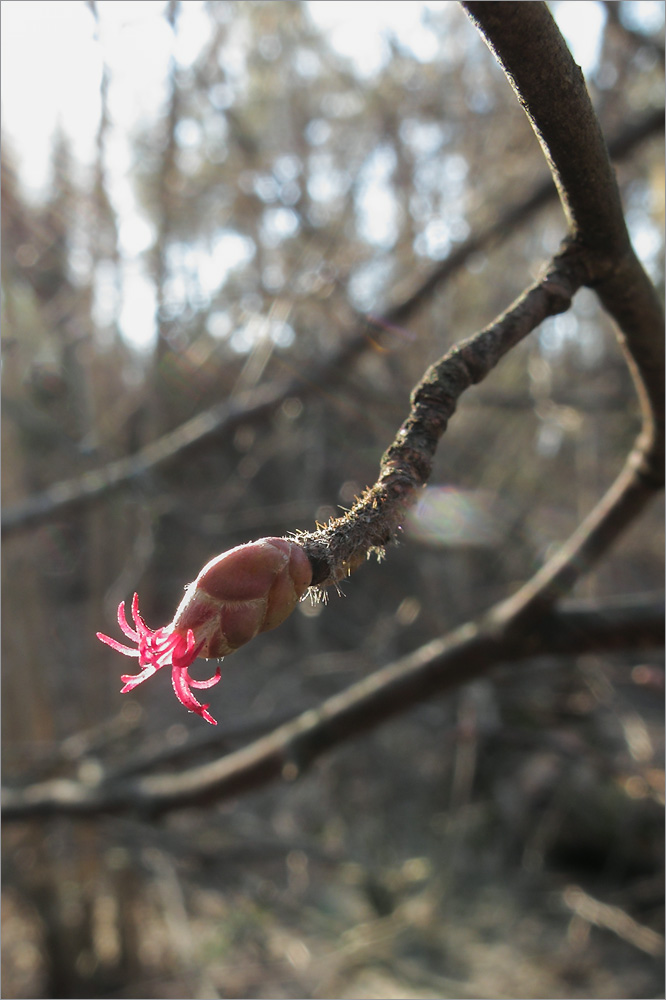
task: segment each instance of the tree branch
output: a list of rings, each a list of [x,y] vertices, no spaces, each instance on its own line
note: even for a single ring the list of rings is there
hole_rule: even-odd
[[[231,403],[225,402],[212,407],[133,454],[71,479],[62,481],[2,512],[2,536],[7,537],[53,517],[74,510],[81,510],[155,469],[165,467],[211,444],[240,425],[260,421],[270,415],[292,394],[309,395],[352,362],[368,347],[367,319],[359,316],[356,329],[349,334],[343,347],[323,363],[290,380],[261,387],[239,395]],[[551,178],[544,178],[522,202],[511,206],[485,227],[472,234],[431,271],[415,290],[382,314],[385,323],[405,325],[441,286],[463,267],[472,255],[500,242],[556,196],[556,191]],[[611,152],[619,160],[627,156],[646,139],[664,129],[664,108],[649,113],[622,131],[610,145]]]
[[[624,221],[618,189],[602,135],[583,80],[545,4],[504,2],[492,3],[462,3],[482,32],[506,73],[540,141],[551,168],[575,240],[592,272],[588,281],[619,328],[617,332],[637,389],[642,415],[642,430],[617,480],[562,548],[535,576],[496,612],[503,621],[513,620],[517,628],[538,609],[549,605],[567,591],[607,550],[664,485],[664,313],[657,294],[633,251]]]
[[[429,368],[412,393],[410,414],[381,460],[380,476],[347,513],[312,532],[299,532],[297,539],[305,550],[313,567],[313,584],[320,590],[343,579],[362,564],[370,553],[382,556],[386,546],[397,536],[408,508],[416,500],[417,491],[428,481],[436,448],[462,393],[473,384],[480,382],[507,352],[538,326],[546,318],[567,310],[575,293],[586,280],[585,263],[574,248],[566,248],[553,260],[542,278],[523,293],[510,308],[491,325],[455,347]]]
[[[313,583],[323,588],[338,581],[358,567],[372,551],[380,555],[399,530],[406,511],[430,473],[432,457],[461,392],[485,376],[505,351],[550,315],[567,309],[576,290],[583,284],[593,287],[615,322],[641,405],[642,430],[618,479],[561,551],[499,611],[504,621],[513,616],[517,625],[567,592],[607,549],[663,486],[664,434],[664,318],[661,302],[633,250],[625,224],[619,192],[603,136],[580,71],[576,65],[545,3],[529,2],[463,3],[501,64],[541,144],[552,173],[570,228],[570,236],[542,282],[528,289],[502,318],[433,365],[413,394],[411,413],[383,458],[378,481],[344,516],[299,537],[314,568]]]
[[[242,748],[219,759],[178,773],[103,781],[93,786],[69,779],[54,779],[22,788],[5,788],[2,793],[2,813],[4,821],[17,821],[31,817],[61,814],[82,817],[94,814],[131,811],[154,816],[180,807],[221,801],[278,779],[295,780],[316,758],[337,744],[366,732],[432,696],[457,687],[487,673],[501,664],[525,663],[536,657],[654,648],[663,644],[664,614],[663,597],[649,596],[590,602],[571,602],[540,617],[534,629],[517,632],[507,622],[502,629],[494,612],[414,651]]]

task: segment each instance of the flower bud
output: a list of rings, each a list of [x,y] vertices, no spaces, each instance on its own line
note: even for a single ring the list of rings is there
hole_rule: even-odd
[[[199,655],[205,657],[221,657],[230,654],[261,632],[275,628],[287,618],[309,586],[312,575],[310,563],[301,546],[284,538],[272,537],[241,545],[213,559],[202,569],[194,583],[189,586],[173,620],[173,629],[184,635],[191,628],[197,641],[202,643]]]
[[[151,631],[139,613],[137,593],[133,599],[131,613],[134,628],[127,623],[123,601],[118,608],[118,621],[122,632],[138,645],[135,649],[101,633],[96,633],[100,640],[125,656],[138,657],[141,670],[137,675],[122,675],[122,694],[130,691],[165,665],[171,665],[174,692],[181,703],[213,725],[217,723],[207,711],[209,705],[200,705],[191,690],[211,687],[220,680],[220,668],[209,680],[199,681],[190,678],[189,667],[198,656],[219,658],[228,655],[260,633],[274,628],[287,618],[310,585],[312,574],[311,565],[302,548],[296,543],[283,538],[265,538],[236,547],[211,560],[189,586],[171,624]]]

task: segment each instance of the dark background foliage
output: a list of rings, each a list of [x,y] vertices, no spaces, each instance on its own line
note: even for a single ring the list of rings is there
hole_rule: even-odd
[[[162,112],[131,137],[130,181],[154,238],[139,260],[130,260],[119,237],[110,152],[119,128],[108,101],[114,75],[105,73],[96,163],[82,172],[62,132],[54,139],[48,197],[28,199],[10,135],[3,145],[3,505],[17,510],[25,498],[132,453],[215,404],[290,378],[298,385],[271,414],[253,417],[82,508],[59,513],[7,538],[3,562],[3,780],[16,786],[63,775],[94,784],[100,774],[175,769],[231,750],[511,594],[575,527],[619,469],[639,422],[632,384],[609,324],[589,291],[512,352],[485,383],[466,394],[439,450],[427,496],[383,564],[367,563],[326,606],[304,602],[286,624],[233,655],[210,697],[217,730],[182,712],[163,674],[121,699],[119,677],[126,664],[95,640],[96,630],[112,632],[118,602],[139,591],[145,618],[155,627],[170,620],[185,585],[211,556],[247,539],[309,528],[345,507],[376,477],[379,458],[407,413],[410,389],[428,364],[506,307],[554,251],[566,228],[555,200],[465,258],[401,323],[380,319],[420,287],[432,270],[548,178],[546,165],[524,115],[482,40],[455,4],[431,5],[426,17],[438,54],[422,62],[395,36],[382,69],[365,76],[337,53],[300,2],[217,2],[201,7],[210,24],[208,41],[190,66],[172,60]],[[661,656],[625,652],[504,667],[451,696],[430,701],[324,758],[302,779],[152,822],[147,818],[54,819],[7,825],[3,845],[4,995],[13,997],[652,996],[660,992],[662,790]],[[607,137],[620,135],[663,101],[663,39],[636,24],[626,3],[607,3],[599,61],[587,81]],[[617,164],[631,234],[650,274],[663,286],[663,139],[657,130]],[[576,592],[591,598],[661,589],[664,517],[655,505]],[[150,351],[127,341],[120,318],[136,265],[154,291],[157,337]],[[365,347],[346,364],[316,375],[319,364],[359,334]],[[162,13],[177,38],[187,5],[169,2]],[[235,247],[237,266],[229,268],[222,247]]]

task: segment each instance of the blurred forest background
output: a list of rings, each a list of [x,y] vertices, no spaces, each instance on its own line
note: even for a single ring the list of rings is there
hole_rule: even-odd
[[[440,447],[430,487],[384,564],[367,563],[326,606],[303,602],[289,621],[224,662],[222,683],[208,694],[217,729],[182,710],[164,673],[121,698],[119,677],[128,664],[94,638],[97,630],[116,635],[116,605],[138,590],[145,619],[153,628],[169,622],[185,585],[213,555],[252,538],[310,528],[338,511],[375,480],[380,457],[407,413],[410,388],[432,361],[497,315],[531,281],[566,231],[556,198],[526,199],[552,182],[528,121],[481,38],[456,3],[403,4],[420,9],[419,45],[385,34],[380,60],[365,68],[341,52],[304,2],[171,2],[150,5],[173,45],[160,113],[128,129],[114,103],[114,69],[103,63],[95,162],[80,164],[63,129],[53,137],[48,194],[29,197],[10,134],[2,145],[3,505],[4,509],[2,735],[5,784],[17,787],[51,778],[174,771],[232,750],[510,595],[570,533],[619,470],[638,426],[638,408],[627,367],[592,292],[580,291],[573,310],[546,323],[464,398]],[[141,815],[24,820],[5,824],[3,843],[3,996],[8,997],[646,997],[662,995],[663,654],[625,651],[505,667],[450,696],[430,701],[321,759],[304,778],[153,821]],[[663,4],[587,3],[599,16],[599,52],[586,73],[591,94],[616,161],[628,223],[639,256],[660,288],[664,288]],[[235,414],[193,446],[77,506],[59,507],[21,523],[27,498],[124,458],[220,403]],[[598,598],[663,589],[663,509],[655,505],[576,592]],[[205,42],[185,58],[178,46],[194,13],[205,22]],[[102,41],[106,3],[80,4]],[[121,191],[132,191],[137,210],[130,220],[119,207]],[[365,31],[350,8],[347,35]]]

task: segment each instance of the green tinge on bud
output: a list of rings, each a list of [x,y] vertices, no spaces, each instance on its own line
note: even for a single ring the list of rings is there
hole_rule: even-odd
[[[191,629],[201,646],[197,654],[208,659],[227,656],[260,633],[275,628],[287,618],[310,585],[312,574],[311,565],[301,546],[284,538],[270,537],[241,545],[214,558],[202,569],[194,583],[190,584],[170,627],[183,636]]]

